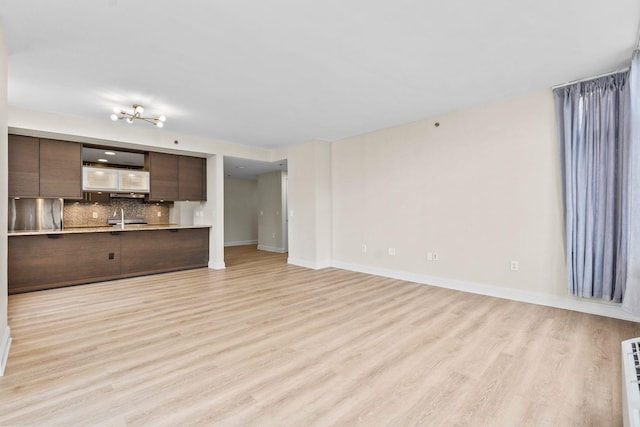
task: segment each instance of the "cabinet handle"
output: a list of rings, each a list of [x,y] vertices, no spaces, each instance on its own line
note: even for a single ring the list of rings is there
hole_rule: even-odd
[[[47,234],[47,237],[51,239],[55,239],[60,238],[63,236],[59,234]]]
[[[171,232],[179,232],[179,230],[177,229],[171,229],[167,231]]]

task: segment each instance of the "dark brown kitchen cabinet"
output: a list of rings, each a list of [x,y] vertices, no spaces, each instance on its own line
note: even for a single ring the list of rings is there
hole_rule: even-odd
[[[8,154],[8,192],[10,197],[51,197],[73,199],[82,199],[82,177],[81,144],[70,142],[13,135],[9,135]]]
[[[120,236],[107,233],[85,233],[83,234],[58,234],[27,236],[9,236],[8,241],[8,290],[10,294],[65,286],[115,278],[120,275]]]
[[[191,229],[153,230],[121,233],[121,252],[122,256],[121,269],[122,274],[146,274],[202,267],[207,267],[209,258],[209,228],[203,228]]]
[[[149,153],[150,191],[149,199],[152,201],[173,201],[178,200],[178,156],[170,154],[151,152]]]
[[[40,193],[39,184],[40,167],[39,138],[14,135],[9,135],[8,144],[8,193],[9,197],[38,197]]]
[[[58,197],[68,199],[82,199],[82,165],[81,152],[82,148],[81,144],[71,142],[45,139],[40,139],[40,197]]]
[[[179,200],[186,201],[206,201],[206,159],[202,158],[187,156],[179,156],[178,161],[178,169],[179,173],[178,180],[178,194]]]
[[[149,152],[149,159],[150,185],[150,194],[149,199],[152,201],[206,201],[206,159],[197,157],[176,155],[153,152]]]

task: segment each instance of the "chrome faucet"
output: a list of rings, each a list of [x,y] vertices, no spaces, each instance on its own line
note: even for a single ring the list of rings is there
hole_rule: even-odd
[[[120,221],[121,228],[125,228],[125,219],[124,212],[123,208],[120,208],[121,214],[121,223]],[[114,209],[113,217],[116,217],[117,213],[117,208],[115,211]]]

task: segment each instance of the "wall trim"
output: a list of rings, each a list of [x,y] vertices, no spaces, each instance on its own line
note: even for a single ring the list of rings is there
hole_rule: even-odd
[[[640,318],[624,311],[620,304],[616,304],[583,299],[569,296],[564,297],[506,288],[487,284],[420,274],[399,271],[348,263],[333,260],[332,266],[341,269],[369,274],[428,285],[477,294],[499,298],[540,305],[580,312],[636,322],[640,322]]]
[[[224,243],[224,247],[238,246],[253,245],[257,244],[259,240],[246,240],[244,241],[236,241],[226,242]]]
[[[5,329],[3,336],[2,341],[0,341],[0,376],[4,376],[4,372],[8,359],[9,352],[12,341],[9,325]]]
[[[316,269],[321,269],[328,268],[332,267],[332,264],[330,260],[326,260],[324,261],[320,261],[315,263],[316,267]]]
[[[316,270],[331,267],[331,262],[315,262],[298,259],[289,257],[287,260],[287,263],[293,265]]]
[[[221,269],[225,269],[225,263],[223,262],[216,262],[210,261],[208,264],[208,268],[213,269],[219,270]]]
[[[285,253],[286,251],[284,248],[280,247],[281,248],[262,245],[258,245],[257,248],[259,250],[269,251],[270,252]]]

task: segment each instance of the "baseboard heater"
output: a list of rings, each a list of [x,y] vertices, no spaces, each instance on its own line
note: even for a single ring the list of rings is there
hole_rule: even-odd
[[[621,342],[622,350],[621,354],[622,360],[622,389],[623,419],[625,427],[640,427],[640,337]]]

